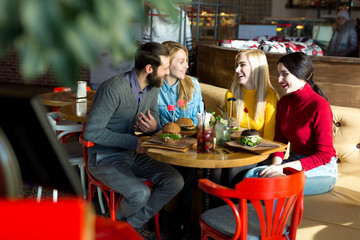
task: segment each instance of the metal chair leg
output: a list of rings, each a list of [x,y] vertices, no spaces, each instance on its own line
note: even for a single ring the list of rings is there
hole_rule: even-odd
[[[102,192],[100,188],[98,187],[97,186],[98,199],[102,214],[106,213],[105,212],[105,210],[102,196]]]

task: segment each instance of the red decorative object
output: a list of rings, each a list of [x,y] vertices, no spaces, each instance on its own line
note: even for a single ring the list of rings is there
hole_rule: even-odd
[[[182,106],[185,105],[185,100],[178,100],[178,106]]]
[[[175,111],[175,105],[168,105],[168,111]]]
[[[248,110],[245,106],[244,111],[246,113],[248,113]]]

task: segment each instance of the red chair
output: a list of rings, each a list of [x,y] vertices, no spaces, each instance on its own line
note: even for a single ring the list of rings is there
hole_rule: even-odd
[[[114,222],[107,218],[95,215],[92,208],[87,202],[82,199],[76,198],[69,198],[53,203],[50,199],[46,199],[39,203],[32,199],[12,199],[0,198],[0,205],[1,217],[0,222],[1,226],[0,239],[10,239],[14,240],[21,239],[30,239],[45,240],[49,239],[56,240],[79,240],[83,239],[106,240],[120,239],[143,240],[141,236],[129,223],[122,221],[118,221]],[[18,229],[21,225],[21,230]]]
[[[226,205],[205,211],[200,217],[201,237],[202,240],[207,239],[210,237],[217,240],[222,239],[239,239],[243,240],[248,239],[273,239],[287,239],[286,236],[290,239],[296,239],[296,230],[302,219],[303,207],[303,192],[305,181],[305,176],[304,171],[298,171],[291,168],[287,168],[283,170],[286,176],[269,178],[246,178],[232,189],[216,184],[207,179],[199,179],[199,187],[207,193],[214,195],[225,201]],[[291,214],[292,214],[290,226],[286,225]],[[231,199],[237,199],[238,204],[235,204]]]
[[[79,136],[79,141],[83,146],[83,152],[85,167],[88,177],[88,201],[92,201],[95,191],[96,187],[101,190],[104,195],[106,199],[111,219],[116,222],[116,211],[123,196],[118,194],[112,189],[93,176],[91,174],[88,169],[88,163],[87,165],[88,157],[88,148],[94,146],[93,143],[84,139],[83,133]],[[159,224],[159,215],[160,214],[156,213],[155,218],[155,227],[158,240],[162,240],[161,239]],[[144,182],[150,187],[148,188],[152,188],[152,184],[149,180]]]

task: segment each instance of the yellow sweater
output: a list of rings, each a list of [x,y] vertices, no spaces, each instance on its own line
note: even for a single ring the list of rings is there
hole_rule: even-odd
[[[258,130],[261,136],[266,139],[270,140],[274,139],[275,130],[276,114],[276,110],[278,99],[275,92],[271,89],[267,88],[266,91],[266,102],[265,113],[264,118],[255,121],[256,99],[256,94],[255,89],[251,90],[246,90],[243,86],[242,88],[244,96],[244,108],[247,107],[248,111],[247,115],[244,111],[242,118],[239,122],[241,128],[248,128],[248,119],[249,117],[250,128]],[[230,108],[231,104],[226,99],[230,98],[234,98],[233,92],[229,89],[225,95],[225,104],[227,104],[228,116],[230,115]],[[232,116],[236,117],[235,101],[233,104],[233,109]]]

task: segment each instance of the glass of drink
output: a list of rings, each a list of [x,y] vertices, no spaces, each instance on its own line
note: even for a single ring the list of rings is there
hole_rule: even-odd
[[[215,134],[213,128],[211,127],[204,128],[200,127],[197,131],[197,152],[202,153],[210,153],[214,152],[215,148],[215,144],[214,140]]]

